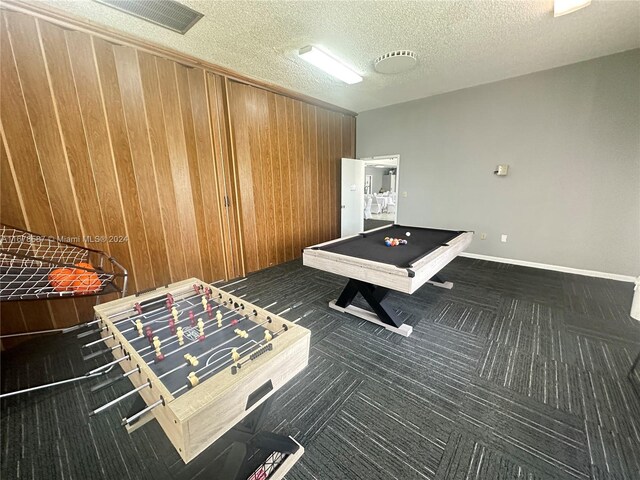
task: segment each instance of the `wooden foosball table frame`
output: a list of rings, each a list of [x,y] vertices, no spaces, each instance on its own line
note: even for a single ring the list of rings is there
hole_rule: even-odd
[[[138,421],[139,425],[151,418],[156,419],[184,462],[189,463],[231,429],[247,417],[293,377],[303,370],[308,364],[310,336],[309,330],[254,305],[238,297],[194,278],[192,278],[147,292],[112,301],[95,307],[96,318],[103,327],[102,333],[106,346],[112,348],[116,360],[129,354],[130,358],[119,363],[125,372],[139,367],[140,372],[128,376],[134,387],[144,387],[138,392],[147,406],[162,402]],[[272,332],[271,347],[239,368],[226,368],[216,373],[189,390],[175,398],[141,356],[120,331],[119,326],[130,324],[125,319],[132,315],[136,305],[148,302],[171,293],[176,300],[194,296],[193,285],[200,285],[211,290],[213,297],[229,308],[233,309]]]

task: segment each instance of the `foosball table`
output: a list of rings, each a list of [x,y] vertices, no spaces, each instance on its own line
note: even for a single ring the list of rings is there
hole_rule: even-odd
[[[302,447],[289,437],[255,430],[265,417],[264,410],[274,392],[305,368],[308,362],[310,333],[307,329],[245,301],[239,297],[193,278],[151,291],[126,297],[94,307],[101,338],[86,345],[104,344],[105,348],[99,352],[111,351],[115,359],[98,368],[105,369],[117,364],[123,368],[123,373],[94,387],[100,389],[127,378],[135,388],[122,396],[96,409],[91,415],[98,414],[128,397],[136,395],[137,399],[128,417],[121,422],[132,431],[151,419],[156,419],[184,462],[188,464],[206,450],[216,450],[216,455],[230,448],[241,448],[231,456],[238,458],[248,455],[247,445],[273,451],[261,468],[245,479],[281,478],[303,452]],[[223,438],[231,439],[216,449],[217,441]],[[235,474],[240,468],[238,464],[229,468]]]

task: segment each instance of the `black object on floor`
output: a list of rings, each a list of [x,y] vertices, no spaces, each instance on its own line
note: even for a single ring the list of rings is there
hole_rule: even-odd
[[[298,260],[250,275],[243,290],[261,306],[277,301],[276,311],[303,301],[303,305],[283,315],[312,330],[309,367],[276,393],[264,429],[292,436],[305,447],[305,454],[287,475],[287,479],[521,479],[640,479],[640,399],[627,375],[640,346],[640,324],[629,316],[634,284],[501,264],[459,257],[441,271],[455,285],[451,291],[426,285],[411,296],[391,291],[384,301],[414,329],[408,338],[327,307],[344,287],[345,278],[303,267]],[[8,479],[177,479],[188,470],[156,422],[144,425],[130,435],[119,425],[128,410],[126,403],[89,420],[88,411],[129,389],[122,381],[91,395],[89,388],[100,379],[1,400],[1,477]],[[2,391],[7,391],[84,373],[106,359],[83,362],[79,352],[80,341],[69,336],[39,339],[2,354]],[[636,369],[633,382],[640,383],[640,372]]]
[[[264,463],[273,452],[278,452],[286,456],[295,454],[300,447],[287,436],[263,431],[262,428],[267,418],[274,398],[270,397],[235,426],[188,464],[180,474],[180,480],[208,480],[214,478],[233,480],[247,480],[258,466]]]

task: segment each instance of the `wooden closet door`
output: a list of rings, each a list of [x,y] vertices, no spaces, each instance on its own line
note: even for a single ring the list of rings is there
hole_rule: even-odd
[[[346,154],[353,155],[355,142],[352,137],[351,121],[355,125],[355,118],[315,106],[239,82],[229,81],[227,91],[230,137],[236,174],[236,193],[239,205],[237,218],[245,272],[256,271],[276,264],[299,258],[304,247],[339,236],[340,213],[339,208],[339,174],[340,158]]]
[[[209,282],[242,275],[232,231],[225,206],[225,182],[232,182],[234,172],[228,159],[226,100],[222,77],[128,46],[117,45],[87,33],[68,30],[29,15],[1,10],[0,47],[2,53],[0,119],[2,134],[1,164],[2,168],[1,222],[48,236],[78,237],[80,245],[106,251],[129,271],[129,293],[195,276]],[[42,330],[65,327],[92,319],[95,298],[79,298],[2,304],[2,333]],[[128,239],[120,242],[89,240],[111,237]]]

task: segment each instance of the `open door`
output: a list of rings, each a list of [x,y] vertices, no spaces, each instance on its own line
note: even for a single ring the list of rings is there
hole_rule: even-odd
[[[342,158],[341,177],[341,237],[353,235],[362,232],[364,227],[363,213],[364,209],[364,162],[357,159]]]

